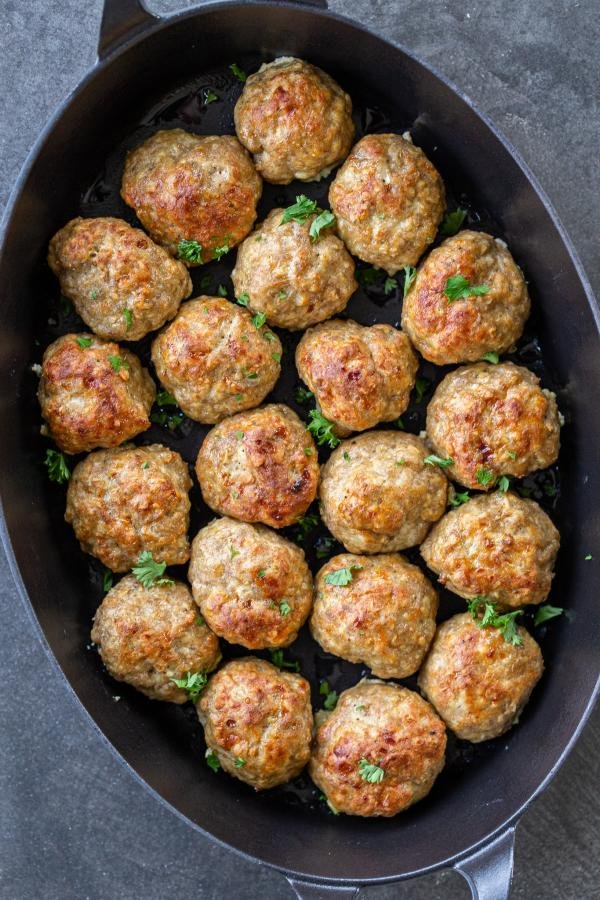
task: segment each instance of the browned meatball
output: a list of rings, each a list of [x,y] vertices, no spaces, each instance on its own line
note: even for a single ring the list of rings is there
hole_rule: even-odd
[[[159,334],[152,344],[152,359],[161,383],[172,393],[185,414],[196,421],[213,424],[227,416],[258,405],[272,389],[280,374],[282,349],[280,339],[264,326],[257,327],[248,311],[220,297],[202,296],[183,305],[174,321]]]
[[[274,209],[260,226],[243,242],[238,251],[236,265],[231,275],[237,298],[247,298],[248,307],[254,311],[264,313],[273,325],[293,330],[303,329],[342,311],[357,287],[354,262],[341,241],[330,229],[323,230],[317,240],[312,241],[309,232],[316,215],[311,215],[303,222],[292,220],[282,224],[284,209]]]
[[[179,582],[145,588],[131,575],[122,579],[106,596],[95,614],[91,636],[110,675],[117,680],[126,682],[152,699],[168,701],[180,704],[188,701],[188,693],[175,684],[175,680],[184,680],[187,674],[207,673],[216,667],[221,658],[218,639],[201,619],[187,586]]]
[[[100,447],[114,447],[142,432],[150,427],[149,413],[156,394],[154,383],[135,355],[112,342],[105,342],[91,335],[83,333],[62,336],[52,343],[44,353],[38,395],[42,415],[46,422],[43,432],[49,435],[63,451],[74,454]]]
[[[322,468],[320,491],[322,519],[333,534],[351,553],[376,553],[396,551],[421,543],[431,526],[445,511],[449,484],[439,468],[424,463],[429,452],[423,441],[413,435],[389,431],[378,431],[359,435],[342,442]]]
[[[194,598],[207,622],[216,634],[230,642],[252,649],[283,647],[293,643],[310,610],[313,598],[312,578],[301,549],[264,526],[248,524],[227,518],[215,520],[201,530],[193,541],[189,575]]]
[[[335,709],[318,729],[315,736],[309,770],[312,779],[323,792],[334,810],[351,815],[389,817],[395,815],[427,795],[443,767],[446,742],[445,727],[430,705],[415,692],[394,684],[369,681],[364,681],[342,693]]]
[[[545,512],[533,501],[523,499],[513,492],[496,491],[488,495],[479,495],[457,509],[449,512],[435,525],[421,547],[421,553],[426,563],[439,577],[440,583],[455,593],[468,599],[483,596],[504,606],[515,607],[544,602],[549,592],[553,576],[554,565],[559,545],[559,533]]]
[[[78,313],[90,329],[104,339],[136,341],[161,326],[175,315],[181,301],[191,293],[192,283],[185,266],[171,257],[163,248],[158,246],[142,231],[117,218],[103,217],[90,219],[77,218],[72,220],[53,237],[49,245],[48,263],[59,279],[62,293],[72,301]]]
[[[468,487],[480,490],[490,490],[502,474],[521,478],[556,461],[559,452],[560,420],[554,394],[540,387],[538,377],[527,369],[508,363],[493,365],[483,362],[453,370],[439,384],[427,408],[427,436],[436,454],[453,462],[446,470],[449,477]]]
[[[185,563],[190,557],[188,535],[190,504],[188,493],[192,485],[186,464],[178,453],[161,445],[155,444],[145,447],[124,447],[94,452],[76,466],[68,486],[65,519],[72,525],[83,550],[98,558],[109,568],[117,572],[125,572],[136,564],[142,552],[150,551],[156,561],[172,565]]]
[[[284,57],[263,65],[257,73],[249,76],[234,111],[235,126],[239,140],[253,154],[256,168],[268,182],[286,184],[295,179],[306,181],[317,180],[326,175],[348,155],[354,134],[351,99],[328,74],[303,60]]]
[[[207,747],[215,753],[223,769],[258,790],[267,789],[291,780],[299,774],[309,760],[313,719],[310,701],[310,686],[302,676],[281,671],[269,663],[252,656],[231,661],[212,677],[197,706],[198,716],[204,727]]]
[[[252,411],[232,416],[213,428],[206,437],[200,449],[196,464],[196,471],[204,500],[210,508],[222,514],[250,522],[259,522],[279,528],[293,524],[306,510],[316,495],[319,476],[319,469],[316,450],[313,440],[296,414],[284,404],[270,404]]]
[[[469,612],[453,616],[439,627],[429,654],[419,676],[419,686],[449,727],[459,738],[473,742],[489,740],[503,734],[515,724],[533,689],[543,672],[543,660],[539,646],[525,629],[517,626],[519,645],[506,641],[498,627],[479,627]]]
[[[434,635],[438,600],[436,592],[421,571],[398,554],[378,555],[373,557],[341,554],[328,561],[317,574],[315,602],[310,621],[311,634],[324,650],[349,661],[368,665],[376,676],[383,678],[404,678],[418,670]]]
[[[420,353],[428,360],[438,365],[481,360],[485,354],[492,352],[502,353],[510,349],[521,335],[530,310],[530,302],[524,278],[504,243],[484,233],[464,231],[446,240],[425,259],[403,303],[402,326]],[[451,300],[445,293],[449,280],[461,276],[472,287],[487,291]]]
[[[314,394],[317,403],[325,417],[334,423],[339,434],[367,430],[382,421],[394,421],[407,409],[419,364],[406,335],[386,323],[364,328],[353,321],[332,320],[306,332],[296,349],[296,364],[300,377]]]
[[[382,268],[392,275],[405,265],[415,265],[429,244],[434,240],[445,206],[443,182],[439,174],[420,148],[414,146],[411,141],[396,134],[371,134],[362,138],[355,146],[333,181],[329,193],[329,203],[336,216],[339,233],[351,253],[363,260]]]
[[[155,240],[190,265],[197,265],[218,257],[241,241],[251,229],[256,217],[256,206],[262,190],[262,183],[247,152],[233,136],[201,136],[178,129],[156,132],[127,155],[122,181],[121,194],[125,202],[134,209],[141,222]],[[180,246],[181,242],[196,242],[199,247]]]

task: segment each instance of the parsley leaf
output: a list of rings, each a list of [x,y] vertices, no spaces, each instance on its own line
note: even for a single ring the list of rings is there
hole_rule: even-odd
[[[313,435],[319,446],[327,444],[332,450],[340,444],[340,440],[335,434],[333,430],[333,423],[326,419],[318,409],[314,409],[309,412],[310,421],[306,429]]]
[[[460,274],[448,278],[445,284],[444,293],[448,300],[451,302],[461,299],[467,299],[474,296],[479,296],[488,293],[490,289],[488,285],[471,285],[468,279]]]
[[[240,296],[236,298],[236,302],[240,305],[246,307],[249,305],[250,299],[248,293],[244,291]]]
[[[430,383],[428,379],[422,378],[417,378],[415,384],[414,388],[416,397],[416,402],[419,403],[421,402],[429,387]]]
[[[424,459],[424,463],[428,465],[434,466],[438,466],[442,468],[446,468],[453,465],[453,459],[449,457],[447,458],[442,458],[434,454],[431,454]]]
[[[499,362],[499,353],[491,351],[486,353],[482,356],[482,360],[490,363],[496,366]]]
[[[322,559],[330,555],[330,554],[336,541],[332,537],[326,536],[322,536],[317,539],[315,546],[315,552],[317,559]]]
[[[367,287],[375,283],[379,279],[381,270],[375,267],[364,267],[356,270],[355,275],[357,282],[363,287]]]
[[[488,600],[486,596],[476,596],[467,602],[467,608],[471,612],[473,619],[478,627],[494,627],[500,630],[505,641],[517,647],[523,643],[517,627],[516,618],[524,613],[521,609],[509,613],[497,614],[497,603]],[[483,607],[483,613],[480,617],[481,607]]]
[[[125,307],[122,311],[122,313],[126,323],[126,329],[128,330],[131,328],[133,320],[133,313],[129,308]]]
[[[440,235],[447,237],[455,235],[460,229],[467,215],[467,211],[459,207],[451,213],[446,213],[444,218],[440,227]]]
[[[218,100],[218,96],[210,89],[205,89],[202,93],[203,99],[203,103],[205,106]]]
[[[75,339],[80,348],[85,349],[89,348],[93,342],[91,337],[80,336]]]
[[[212,749],[207,748],[205,755],[205,759],[207,764],[212,771],[216,773],[221,769],[221,766],[217,756]]]
[[[311,531],[318,527],[320,521],[319,516],[315,513],[307,513],[297,519],[295,523],[299,530],[299,538],[300,542],[303,542]]]
[[[284,224],[290,221],[304,222],[311,214],[320,211],[316,201],[310,199],[304,194],[296,196],[296,203],[288,207],[283,211],[283,215],[280,224]]]
[[[234,764],[235,768],[241,768],[246,765],[246,760],[239,756],[235,758]]]
[[[207,675],[202,672],[188,672],[186,676],[180,679],[171,678],[170,680],[179,688],[185,690],[188,694],[189,699],[193,702],[197,700],[199,695],[205,687],[208,681]]]
[[[103,574],[102,588],[105,594],[110,591],[113,586],[113,573],[110,569],[106,568]]]
[[[284,599],[279,605],[279,610],[282,617],[287,617],[290,613],[292,608],[289,603]]]
[[[390,294],[397,289],[398,283],[396,279],[391,277],[386,277],[384,284],[384,293],[386,296]]]
[[[452,495],[449,500],[449,505],[454,508],[458,507],[463,504],[470,500],[470,495],[468,491],[460,492],[455,491]]]
[[[315,220],[310,224],[309,235],[312,241],[316,242],[319,238],[322,230],[332,227],[335,223],[335,216],[330,210],[325,210],[319,214]]]
[[[71,472],[67,465],[64,454],[61,452],[50,449],[47,449],[44,464],[47,469],[49,480],[60,484],[66,483],[69,480]]]
[[[177,247],[177,252],[178,258],[191,263],[202,263],[202,247],[196,240],[181,240]]]
[[[230,247],[226,237],[224,242],[221,246],[213,248],[213,259],[219,260],[230,251]]]
[[[108,355],[108,360],[112,369],[116,372],[119,373],[122,369],[129,370],[129,364],[127,361],[117,354],[113,355]]]
[[[236,556],[240,554],[240,551],[236,549],[233,545],[230,545],[229,548],[230,559],[234,559]]]
[[[272,663],[282,669],[289,669],[295,672],[300,672],[300,665],[298,661],[288,661],[284,659],[283,649],[271,649],[269,651]]]
[[[549,604],[546,604],[539,607],[536,611],[534,619],[534,626],[538,626],[544,622],[559,616],[564,612],[564,608],[555,607]]]
[[[218,296],[223,298],[227,298],[228,294],[227,287],[223,284],[219,284],[217,290],[217,294]]]
[[[324,704],[323,703],[325,709],[330,711],[336,708],[338,700],[338,694],[336,691],[332,690],[327,680],[321,680],[320,682],[319,693],[325,697]]]
[[[303,404],[307,403],[312,400],[314,395],[311,391],[304,387],[302,385],[296,389],[295,396],[296,403]]]
[[[242,69],[235,63],[232,63],[229,67],[233,74],[240,82],[244,83],[247,79],[247,73]]]
[[[505,492],[509,490],[510,484],[510,480],[508,476],[504,475],[498,479],[497,487],[501,492]]]
[[[344,567],[330,572],[325,576],[325,583],[336,586],[346,586],[353,581],[353,571],[362,569],[364,567],[359,564],[354,564],[348,567]]]
[[[264,312],[259,312],[252,317],[252,323],[256,329],[260,329],[266,323],[267,317]]]
[[[494,480],[494,475],[492,471],[486,468],[481,468],[476,471],[476,479],[479,484],[483,486],[487,486],[491,484]]]
[[[382,782],[385,776],[385,770],[378,765],[371,763],[364,757],[360,759],[358,766],[360,775],[366,782],[375,784]]]
[[[177,406],[177,402],[173,395],[169,391],[163,390],[157,393],[155,401],[156,405],[165,406]]]
[[[417,271],[415,267],[409,266],[408,265],[403,267],[404,276],[403,291],[403,298],[406,298],[407,294],[415,279],[417,274]]]
[[[136,566],[132,567],[132,573],[143,586],[146,590],[156,585],[171,585],[174,583],[172,579],[163,577],[166,567],[166,563],[160,563],[155,561],[151,551],[146,550],[141,553]]]

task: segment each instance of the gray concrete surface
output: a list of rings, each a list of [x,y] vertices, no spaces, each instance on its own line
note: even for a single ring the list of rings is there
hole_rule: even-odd
[[[0,562],[1,630],[2,640],[0,712],[0,897],[21,899],[126,898],[145,900],[186,897],[284,900],[293,894],[279,874],[246,862],[203,839],[157,803],[117,764],[68,695],[35,639],[2,558]],[[385,36],[400,41],[444,73],[490,115],[521,152],[546,189],[571,234],[597,292],[600,288],[598,242],[600,183],[598,147],[600,60],[597,50],[597,4],[592,0],[565,4],[550,0],[488,0],[484,3],[431,0],[332,0],[331,8],[362,21]],[[0,207],[4,205],[26,153],[52,108],[92,65],[102,0],[28,0],[0,0]],[[579,900],[600,896],[600,803],[598,796],[600,714],[597,710],[570,759],[548,791],[525,816],[518,830],[513,898]],[[457,875],[445,871],[410,883],[363,890],[360,896],[376,900],[468,897],[468,890]],[[193,3],[163,1],[148,4],[164,14]]]

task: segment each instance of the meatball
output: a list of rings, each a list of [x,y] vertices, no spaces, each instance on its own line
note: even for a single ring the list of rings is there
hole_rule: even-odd
[[[284,404],[270,404],[251,411],[230,417],[213,428],[205,438],[197,457],[196,472],[205,503],[216,512],[249,522],[259,522],[279,528],[293,524],[306,510],[316,495],[319,476],[319,469],[316,450],[313,440],[296,414]]]
[[[516,626],[521,643],[517,645],[506,641],[498,628],[478,624],[468,612],[453,616],[439,627],[432,646],[419,675],[419,687],[451,730],[460,738],[476,743],[494,738],[504,733],[515,724],[533,689],[543,673],[543,660],[539,646],[524,628]]]
[[[134,209],[141,222],[156,241],[190,265],[197,265],[220,257],[238,243],[249,233],[256,218],[256,206],[262,192],[262,183],[247,152],[233,136],[201,136],[178,129],[156,132],[142,144],[128,153],[125,164],[121,190],[122,199]]]
[[[445,241],[426,258],[404,300],[402,312],[402,326],[422,355],[428,360],[439,365],[480,360],[486,354],[492,352],[502,353],[512,347],[521,335],[530,310],[530,302],[524,278],[504,244],[485,233],[463,231]],[[451,300],[445,293],[448,280],[461,275],[471,287],[486,288],[486,292]]]
[[[351,99],[327,73],[303,60],[285,57],[263,65],[257,73],[249,76],[234,111],[236,132],[241,143],[253,154],[256,167],[266,181],[278,184],[287,184],[295,179],[306,181],[318,180],[326,175],[348,155],[354,134]]]
[[[161,445],[156,444],[144,447],[129,446],[93,452],[76,466],[68,486],[65,519],[72,525],[83,550],[101,560],[104,565],[116,572],[124,572],[136,565],[142,552],[150,551],[156,561],[170,565],[183,564],[189,559],[190,552],[187,534],[189,524],[190,504],[188,493],[192,485],[187,466],[179,454]]]
[[[449,477],[470,488],[488,490],[494,486],[501,475],[510,475],[521,478],[556,461],[559,452],[560,420],[554,393],[540,388],[537,376],[527,369],[508,363],[493,365],[482,362],[451,371],[439,384],[427,408],[427,436],[436,454],[453,462],[446,470]]]
[[[364,663],[380,678],[405,678],[418,670],[434,635],[438,600],[436,592],[422,572],[399,555],[358,556],[343,554],[334,557],[325,564],[317,574],[315,603],[310,622],[311,634],[325,651],[355,663]]]
[[[322,468],[320,492],[322,519],[333,535],[352,553],[378,553],[396,551],[418,544],[423,540],[432,523],[441,517],[446,508],[448,483],[441,469],[424,463],[429,451],[417,436],[398,432],[378,431],[357,436],[342,442]]]
[[[536,502],[523,499],[513,492],[496,491],[488,495],[478,495],[465,504],[447,513],[433,528],[420,548],[424,561],[439,577],[439,582],[453,592],[468,599],[481,596],[507,607],[516,607],[544,602],[550,590],[555,560],[559,546],[559,533],[549,518]]]
[[[73,454],[91,450],[97,447],[114,447],[151,427],[149,415],[156,393],[155,386],[147,371],[134,354],[115,343],[105,342],[90,334],[65,334],[52,343],[44,352],[38,394],[42,415],[46,422],[43,432],[52,438],[63,451]]]
[[[357,288],[354,263],[342,242],[330,229],[322,230],[317,240],[312,241],[309,232],[316,215],[310,215],[302,222],[292,220],[282,223],[284,209],[274,209],[260,226],[243,242],[238,251],[236,264],[231,276],[237,297],[247,297],[248,306],[255,312],[264,313],[271,324],[292,330],[304,329],[342,311]]]
[[[152,699],[168,701],[180,704],[188,701],[188,693],[175,684],[175,680],[184,679],[187,674],[207,673],[217,666],[221,658],[218,639],[201,619],[187,586],[179,582],[144,588],[133,575],[128,575],[109,591],[95,614],[91,636],[110,675],[117,680],[126,682]]]
[[[308,682],[301,676],[281,671],[266,661],[251,656],[228,662],[209,682],[197,705],[198,716],[204,727],[207,747],[215,753],[223,769],[258,790],[267,789],[291,780],[299,774],[309,760],[313,720]]]
[[[377,324],[370,327],[364,327],[351,320],[345,321],[333,320],[308,331],[301,340],[296,351],[296,364],[300,377],[314,394],[317,403],[325,417],[334,423],[339,434],[370,429],[379,422],[395,420],[406,410],[418,367],[418,361],[405,334],[386,324]]]
[[[280,374],[282,349],[280,339],[265,327],[253,324],[253,318],[247,310],[222,298],[202,296],[183,305],[175,320],[158,335],[152,344],[152,359],[160,382],[172,393],[185,414],[196,421],[213,424],[234,413],[257,406],[272,389]]]
[[[303,552],[299,547],[262,525],[253,525],[226,518],[215,520],[201,530],[193,541],[189,576],[194,598],[207,622],[214,632],[228,641],[252,649],[283,647],[293,643],[310,610],[313,598],[313,583]]]
[[[329,202],[336,217],[338,230],[350,252],[361,259],[385,270],[392,276],[405,265],[415,265],[427,247],[434,239],[445,208],[444,186],[441,177],[420,148],[414,146],[411,141],[396,134],[371,134],[362,138],[355,146],[333,181],[329,193]]]
[[[371,681],[363,681],[341,694],[336,707],[316,732],[309,768],[310,776],[335,811],[352,815],[389,817],[395,815],[426,796],[443,767],[446,742],[445,726],[430,705],[416,693],[398,685]]]
[[[72,301],[78,313],[90,329],[104,339],[136,341],[174,317],[181,301],[191,293],[192,283],[185,266],[171,257],[163,248],[158,246],[142,231],[117,218],[102,217],[89,219],[77,218],[72,220],[53,237],[49,245],[48,263],[59,279],[62,293]]]

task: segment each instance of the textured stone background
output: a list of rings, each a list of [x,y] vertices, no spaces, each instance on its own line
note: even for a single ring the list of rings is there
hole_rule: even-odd
[[[150,797],[115,761],[69,696],[39,646],[13,588],[4,559],[0,558],[2,657],[0,661],[0,894],[3,898],[65,900],[72,898],[127,898],[149,900],[186,897],[284,900],[293,894],[279,874],[249,863],[203,839]],[[484,3],[432,0],[331,0],[330,8],[359,20],[383,35],[398,40],[450,78],[504,131],[536,173],[570,232],[596,291],[600,293],[598,125],[600,66],[597,43],[597,3],[593,0],[564,4],[554,0],[488,0]],[[27,151],[53,108],[93,64],[102,0],[0,0],[0,209],[4,204]],[[598,710],[567,763],[548,791],[525,816],[518,830],[513,897],[531,900],[583,900],[600,896],[600,802],[598,797],[600,714]],[[466,898],[469,891],[456,873],[444,872],[399,885],[366,889],[360,895],[370,900]],[[193,4],[178,0],[151,0],[151,9],[165,14]]]

